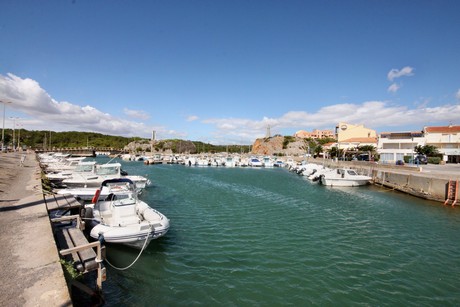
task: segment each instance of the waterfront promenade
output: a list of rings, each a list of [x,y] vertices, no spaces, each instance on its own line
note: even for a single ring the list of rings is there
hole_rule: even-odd
[[[60,262],[46,208],[43,200],[40,173],[40,169],[34,153],[26,154],[24,165],[20,167],[21,153],[0,153],[0,257],[0,279],[1,283],[0,300],[0,306],[68,306],[72,305]]]

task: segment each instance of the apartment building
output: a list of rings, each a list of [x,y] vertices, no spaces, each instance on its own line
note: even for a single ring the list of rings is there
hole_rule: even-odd
[[[460,126],[448,125],[450,126],[428,126],[423,129],[425,139],[427,145],[432,145],[436,147],[441,154],[443,154],[443,160],[448,163],[460,163]]]
[[[377,150],[380,155],[380,162],[385,163],[390,163],[392,164],[399,160],[404,160],[404,156],[415,156],[414,148],[419,145],[423,147],[426,143],[423,131],[418,132],[389,132],[381,133],[378,138]]]

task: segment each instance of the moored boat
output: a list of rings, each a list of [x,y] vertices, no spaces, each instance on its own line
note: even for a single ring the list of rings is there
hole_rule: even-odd
[[[89,221],[91,227],[90,236],[94,239],[103,239],[105,242],[122,244],[139,249],[145,248],[153,240],[165,235],[169,229],[169,219],[158,211],[152,208],[146,203],[138,199],[135,189],[135,184],[130,180],[126,178],[105,180],[102,184],[101,188],[96,191],[91,204],[85,206],[85,216]]]
[[[331,186],[338,186],[349,187],[360,186],[369,184],[372,178],[368,176],[360,175],[354,170],[350,169],[338,168],[338,169],[327,172],[321,175],[320,179],[320,183],[324,185]]]

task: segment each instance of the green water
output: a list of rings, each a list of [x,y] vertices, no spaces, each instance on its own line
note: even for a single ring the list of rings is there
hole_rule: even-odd
[[[372,186],[355,188],[329,188],[312,183],[284,169],[214,168],[193,168],[177,165],[144,165],[140,162],[125,162],[123,167],[131,174],[147,175],[154,183],[142,196],[143,200],[166,215],[171,221],[171,228],[165,237],[152,242],[136,264],[130,270],[120,271],[107,267],[107,280],[103,285],[107,305],[150,306],[221,306],[342,305],[382,305],[443,306],[460,304],[460,210]],[[128,265],[137,255],[137,251],[128,248],[109,246],[107,253],[111,262],[119,266]]]

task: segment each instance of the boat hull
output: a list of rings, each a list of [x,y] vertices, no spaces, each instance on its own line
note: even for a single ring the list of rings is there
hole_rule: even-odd
[[[169,224],[165,227],[150,228],[149,224],[145,223],[144,225],[140,224],[117,227],[100,224],[98,224],[92,228],[90,235],[92,238],[98,240],[102,235],[105,242],[117,244],[122,244],[133,248],[140,249],[145,246],[146,248],[151,240],[164,236],[169,231]]]
[[[320,181],[321,179],[321,184],[328,186],[333,186],[350,187],[361,186],[369,184],[369,180],[368,178],[358,179],[359,178],[354,179],[334,178],[327,178],[323,175],[322,175]]]

